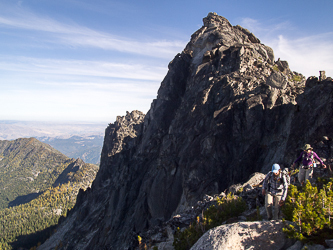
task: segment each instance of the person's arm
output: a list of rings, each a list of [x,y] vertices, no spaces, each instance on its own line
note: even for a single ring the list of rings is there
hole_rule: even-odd
[[[300,160],[301,160],[302,156],[304,152],[302,152],[299,157],[295,160],[292,166],[293,167],[294,167],[296,163]]]
[[[326,166],[318,155],[313,151],[313,155],[315,159],[316,158],[321,164],[325,169],[326,167]]]

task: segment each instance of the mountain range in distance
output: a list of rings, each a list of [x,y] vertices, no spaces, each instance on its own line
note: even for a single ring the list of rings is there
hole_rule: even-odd
[[[71,123],[49,122],[25,121],[18,121],[0,120],[0,140],[14,140],[20,138],[28,138],[33,137],[38,139],[38,140],[48,144],[62,153],[71,158],[81,158],[85,163],[99,164],[104,136],[104,131],[107,125],[103,123]]]
[[[19,138],[38,137],[57,137],[65,139],[70,137],[74,135],[84,136],[95,135],[99,135],[103,136],[105,128],[107,127],[107,123],[99,123],[77,122],[51,122],[29,121],[20,121],[4,120],[0,120],[0,140],[11,140]]]
[[[38,140],[48,144],[62,153],[71,158],[78,158],[82,159],[85,163],[99,164],[100,160],[100,156],[103,144],[104,136],[99,135],[83,136],[79,136],[75,135],[68,138],[50,137],[36,137]]]
[[[91,186],[99,167],[94,164],[88,164],[80,159],[69,158],[46,143],[41,142],[34,138],[22,138],[11,141],[5,140],[0,140],[0,249],[28,249],[41,243],[48,238],[55,228],[60,218],[66,216],[68,211],[74,206],[77,195],[80,189],[84,190]]]

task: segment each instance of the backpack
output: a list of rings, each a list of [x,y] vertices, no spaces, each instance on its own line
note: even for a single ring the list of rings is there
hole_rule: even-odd
[[[311,155],[310,158],[313,164],[314,162],[315,164],[314,158],[313,151],[311,151]],[[304,159],[306,154],[304,151],[302,154],[302,163]]]
[[[287,184],[289,187],[290,183],[290,177],[289,173],[288,168],[284,168],[284,169],[285,170],[281,171],[282,175],[284,175],[286,179]]]

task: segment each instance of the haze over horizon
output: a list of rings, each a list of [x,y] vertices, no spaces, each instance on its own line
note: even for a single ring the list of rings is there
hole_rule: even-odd
[[[275,58],[288,61],[291,70],[299,72],[306,76],[319,76],[319,70],[325,70],[327,76],[333,77],[333,29],[331,15],[333,4],[332,0],[314,1],[244,1],[221,0],[201,1],[178,1],[172,0],[163,2],[151,1],[113,1],[99,0],[92,2],[86,0],[48,1],[36,0],[8,1],[0,0],[0,106],[0,120],[88,122],[113,122],[118,115],[123,116],[127,111],[138,110],[147,112],[168,69],[168,64],[188,43],[191,35],[202,26],[202,19],[210,12],[214,12],[228,19],[232,25],[241,25],[274,50]]]

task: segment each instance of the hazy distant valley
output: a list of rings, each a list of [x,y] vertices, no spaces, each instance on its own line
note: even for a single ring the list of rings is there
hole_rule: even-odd
[[[100,135],[92,135],[90,136],[73,136],[69,138],[37,137],[37,139],[52,146],[54,148],[58,150],[62,153],[71,158],[81,158],[84,162],[88,163],[99,164],[100,160],[100,156],[102,148],[103,142],[104,137]]]
[[[27,138],[34,137],[41,141],[50,145],[62,153],[71,158],[79,158],[88,163],[99,164],[101,151],[102,149],[104,135],[104,131],[107,125],[103,123],[61,123],[41,122],[9,121],[0,121],[0,140],[12,140],[20,138]]]

